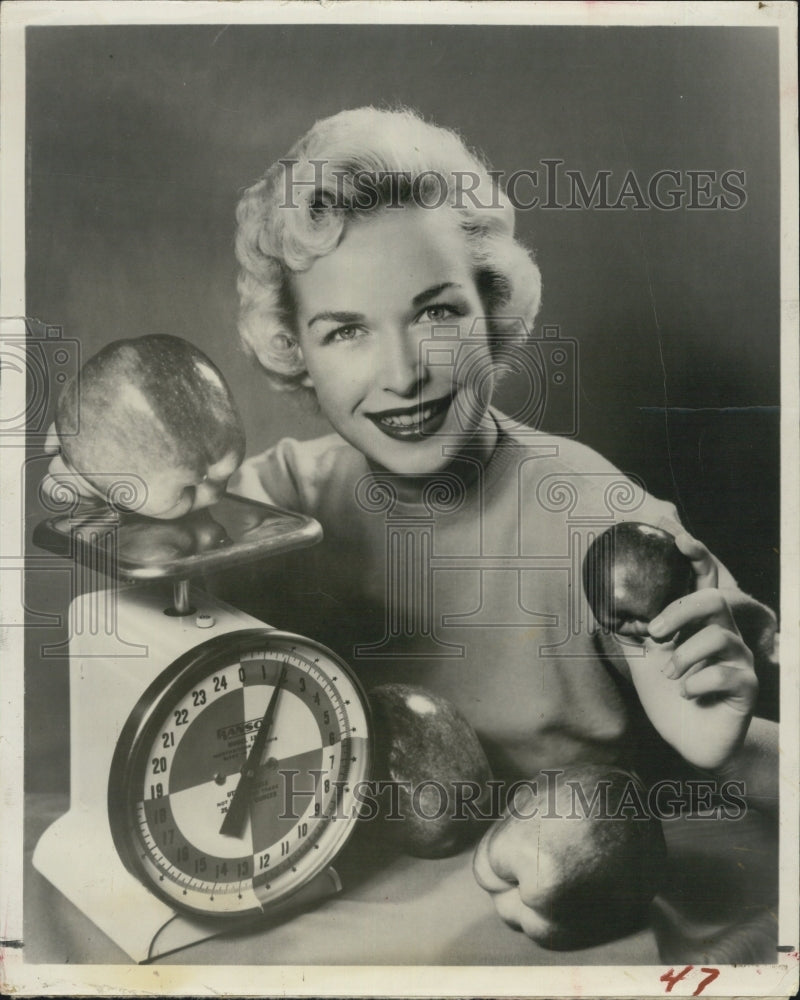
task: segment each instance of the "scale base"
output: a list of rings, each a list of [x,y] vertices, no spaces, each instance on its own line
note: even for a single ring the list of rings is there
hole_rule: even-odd
[[[144,963],[244,926],[253,927],[253,918],[219,921],[180,913],[154,896],[124,868],[111,840],[107,817],[104,813],[73,809],[52,824],[38,842],[33,858],[34,867],[127,954],[135,963]],[[285,919],[291,912],[337,894],[342,888],[338,874],[330,866],[285,902],[277,904],[263,919]],[[77,845],[92,844],[92,851],[79,850]],[[101,837],[99,831],[109,831]]]

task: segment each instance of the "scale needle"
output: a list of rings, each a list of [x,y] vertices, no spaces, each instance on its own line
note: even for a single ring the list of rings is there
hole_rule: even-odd
[[[241,772],[241,777],[230,803],[220,830],[220,835],[241,837],[248,813],[253,784],[276,712],[279,695],[288,670],[284,665],[271,696],[254,741]]]

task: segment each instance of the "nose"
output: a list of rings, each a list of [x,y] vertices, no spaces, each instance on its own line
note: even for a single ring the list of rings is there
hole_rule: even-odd
[[[421,386],[426,382],[428,375],[419,338],[412,336],[405,328],[389,331],[381,338],[380,367],[379,373],[383,383],[383,388],[401,397],[410,397],[416,394]]]

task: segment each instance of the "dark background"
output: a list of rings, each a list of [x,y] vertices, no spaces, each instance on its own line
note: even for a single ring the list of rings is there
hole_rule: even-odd
[[[111,339],[164,331],[190,339],[210,355],[228,378],[244,416],[250,454],[288,434],[306,438],[327,431],[324,420],[294,398],[274,393],[239,349],[235,325],[234,209],[240,194],[318,118],[361,104],[410,105],[438,123],[457,129],[507,174],[556,157],[590,181],[599,170],[612,170],[612,192],[632,169],[643,184],[660,169],[745,171],[747,202],[739,211],[534,210],[518,212],[518,233],[536,252],[545,282],[540,324],[553,324],[579,343],[579,439],[643,480],[652,494],[675,501],[685,524],[731,568],[745,590],[778,607],[779,181],[777,32],[771,29],[382,26],[214,26],[27,29],[27,312],[79,342],[84,360]],[[68,701],[65,660],[39,658],[39,644],[65,638],[63,627],[28,628],[28,787],[50,791],[67,786]],[[28,579],[27,606],[35,612],[63,613],[70,590],[65,574],[33,572]],[[497,404],[513,413],[523,388],[511,379],[502,388]],[[33,449],[28,480],[31,497],[45,464]],[[31,524],[42,513],[31,498]]]

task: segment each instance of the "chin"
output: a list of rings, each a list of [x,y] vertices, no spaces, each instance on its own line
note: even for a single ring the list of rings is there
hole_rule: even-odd
[[[385,460],[379,463],[380,469],[395,475],[421,479],[445,472],[452,462],[451,458],[443,458],[438,463],[424,460],[388,463]]]
[[[445,447],[454,445],[458,448],[462,443],[451,436],[437,435],[425,441],[405,444],[387,440],[385,448],[371,448],[370,462],[392,474],[422,477],[432,475],[444,471],[454,462],[455,454],[444,453]]]

